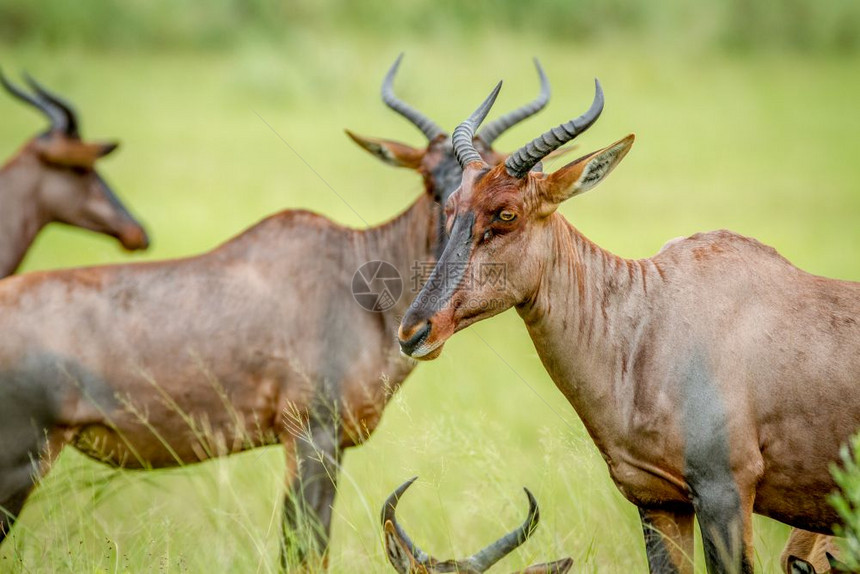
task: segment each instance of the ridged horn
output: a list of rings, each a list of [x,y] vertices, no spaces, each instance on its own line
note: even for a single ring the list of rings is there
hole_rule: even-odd
[[[475,131],[480,125],[485,118],[495,101],[502,86],[501,80],[490,94],[478,108],[464,121],[453,131],[452,142],[455,154],[462,168],[465,169],[468,164],[476,162],[486,165],[474,146],[473,139]]]
[[[483,572],[523,543],[537,527],[540,517],[537,502],[532,494],[528,489],[524,487],[529,503],[529,509],[527,517],[521,526],[506,535],[472,556],[468,561],[478,571]]]
[[[42,112],[51,122],[50,130],[64,130],[66,125],[66,115],[54,105],[40,97],[29,94],[19,87],[9,81],[1,69],[0,72],[0,83],[10,95]]]
[[[522,178],[538,163],[551,152],[572,140],[591,126],[599,118],[604,106],[604,98],[602,88],[599,81],[595,78],[595,94],[594,99],[590,107],[585,113],[578,117],[551,129],[511,154],[505,162],[507,173],[513,177]]]
[[[396,517],[396,507],[402,494],[419,478],[416,476],[406,481],[391,493],[384,504],[381,516],[381,522],[383,527],[387,521],[391,521],[399,538],[407,547],[417,562],[421,564],[425,564],[432,559],[422,550],[414,544],[405,531],[399,524]]]
[[[71,137],[76,138],[80,138],[77,116],[73,106],[68,101],[47,89],[25,72],[24,79],[33,90],[38,94],[41,99],[48,102],[59,110],[63,116],[63,121],[61,126],[57,126],[56,129]]]
[[[393,81],[403,57],[403,52],[397,58],[386,75],[382,85],[381,94],[383,100],[386,105],[396,112],[400,114],[421,130],[428,140],[432,140],[445,132],[438,125],[426,116],[401,100],[395,94],[393,88]]]

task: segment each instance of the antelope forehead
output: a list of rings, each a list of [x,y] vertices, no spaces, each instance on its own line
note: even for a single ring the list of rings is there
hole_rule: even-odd
[[[473,190],[470,204],[473,210],[479,213],[494,213],[500,210],[508,208],[519,209],[523,208],[523,197],[519,190],[512,186],[503,186],[505,187],[486,188]]]

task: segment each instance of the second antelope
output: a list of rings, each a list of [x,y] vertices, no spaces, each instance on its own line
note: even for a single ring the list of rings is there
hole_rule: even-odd
[[[183,260],[35,273],[0,282],[0,507],[0,541],[5,535],[33,487],[31,460],[50,459],[67,443],[106,463],[132,468],[170,467],[270,444],[282,443],[287,454],[284,561],[310,561],[325,554],[340,463],[345,448],[362,443],[377,426],[386,402],[416,365],[399,353],[395,330],[409,303],[407,296],[372,313],[355,303],[352,290],[354,272],[368,262],[387,261],[406,279],[417,262],[435,261],[444,244],[444,219],[440,205],[457,187],[461,173],[449,136],[439,126],[394,96],[392,85],[399,58],[384,80],[382,95],[386,104],[421,129],[429,142],[425,149],[353,135],[357,142],[390,164],[416,169],[424,179],[425,191],[405,212],[385,224],[365,230],[349,229],[306,211],[288,211],[272,216],[209,253]],[[539,67],[542,86],[538,99],[489,125],[476,142],[489,162],[504,159],[489,146],[501,132],[541,109],[549,98],[549,87]]]
[[[39,231],[51,222],[64,223],[116,237],[127,250],[147,249],[149,242],[146,231],[130,214],[95,168],[97,160],[113,152],[118,146],[117,142],[89,143],[81,140],[78,118],[72,106],[60,97],[52,93],[27,75],[26,79],[32,90],[32,94],[13,84],[0,71],[0,84],[13,96],[44,114],[52,122],[46,131],[28,141],[17,154],[0,169],[0,279],[15,272]]]
[[[454,148],[464,171],[461,187],[445,206],[450,233],[448,246],[402,322],[399,335],[403,352],[418,359],[435,359],[454,332],[513,307],[521,317],[550,376],[574,408],[608,464],[611,477],[622,493],[639,508],[651,572],[692,572],[694,516],[701,527],[709,573],[753,571],[752,513],[760,513],[801,529],[828,534],[839,518],[826,497],[837,487],[828,469],[841,447],[860,427],[860,284],[805,274],[765,244],[729,231],[702,233],[668,242],[656,256],[639,260],[622,259],[591,243],[556,211],[560,203],[594,188],[619,164],[634,143],[631,135],[548,174],[530,171],[547,154],[593,125],[604,106],[599,82],[593,104],[586,113],[539,136],[496,167],[486,164],[472,144],[472,134],[490,108],[500,87],[453,133]],[[485,264],[505,265],[505,282],[476,282]]]

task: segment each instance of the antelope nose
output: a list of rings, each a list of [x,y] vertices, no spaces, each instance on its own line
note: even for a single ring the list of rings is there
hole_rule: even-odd
[[[432,325],[429,320],[420,320],[422,321],[408,327],[401,323],[398,333],[398,338],[401,350],[406,355],[411,356],[425,341],[430,333]]]
[[[131,251],[140,250],[144,250],[148,248],[150,243],[147,233],[141,226],[130,226],[125,228],[124,228],[120,234],[120,240],[125,249]]]

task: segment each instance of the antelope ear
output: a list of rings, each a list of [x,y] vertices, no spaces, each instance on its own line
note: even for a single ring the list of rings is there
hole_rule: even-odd
[[[345,129],[346,134],[355,142],[360,146],[384,162],[395,167],[405,167],[418,170],[426,150],[414,148],[405,144],[388,140],[374,138],[364,137]]]
[[[97,159],[111,152],[116,148],[116,144],[88,143],[58,135],[52,135],[46,139],[40,138],[36,140],[36,148],[41,158],[48,163],[62,166],[87,168],[91,170]]]
[[[831,571],[835,573],[842,572],[849,572],[851,571],[846,564],[843,563],[838,559],[830,552],[826,552],[826,557],[831,568]]]
[[[407,546],[400,539],[391,520],[387,520],[384,525],[384,534],[386,553],[389,561],[397,572],[401,574],[409,574],[414,571],[413,568],[417,566],[417,562]]]
[[[97,149],[97,153],[99,158],[104,157],[112,153],[119,147],[120,143],[117,141],[110,141],[108,142],[98,142],[93,144]]]
[[[547,176],[541,183],[544,200],[550,204],[553,208],[565,200],[590,190],[603,180],[620,162],[629,151],[633,143],[635,136],[631,134],[617,142],[605,148],[576,160]]]

